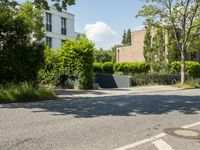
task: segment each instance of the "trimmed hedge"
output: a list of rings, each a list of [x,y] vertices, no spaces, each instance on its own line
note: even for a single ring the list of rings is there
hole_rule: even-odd
[[[150,65],[148,63],[142,62],[135,62],[131,63],[115,63],[114,66],[114,71],[117,72],[123,72],[125,74],[135,74],[135,73],[139,74],[144,73],[148,73],[150,69]]]
[[[156,84],[161,85],[170,85],[175,84],[180,81],[181,78],[180,75],[176,74],[136,74],[132,76],[132,82],[133,86],[138,85],[152,85]]]
[[[104,63],[103,62],[102,67],[103,73],[109,73],[113,74],[114,73],[113,64],[114,63],[108,62]]]
[[[200,63],[191,61],[187,61],[189,62],[186,62],[186,71],[188,76],[192,78],[200,78]],[[170,65],[170,72],[173,73],[180,74],[181,70],[181,62],[172,62]]]
[[[94,63],[93,66],[93,71],[96,73],[103,73],[102,64],[103,63]]]
[[[148,73],[150,69],[150,65],[148,63],[142,62],[126,63],[115,63],[108,62],[104,63],[95,63],[93,64],[93,68],[95,73],[112,73],[110,74],[117,73],[121,73],[126,75],[135,74]]]

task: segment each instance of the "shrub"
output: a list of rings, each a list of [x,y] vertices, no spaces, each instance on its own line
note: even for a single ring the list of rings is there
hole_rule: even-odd
[[[133,63],[115,63],[114,66],[114,71],[117,72],[123,72],[125,74],[135,74],[148,73],[150,69],[150,65],[148,63],[142,62],[135,62]]]
[[[56,51],[55,51],[52,49],[46,48],[44,54],[44,63],[38,74],[38,82],[41,84],[48,84],[57,85],[59,82],[60,73],[59,72],[59,66],[58,57]]]
[[[103,62],[102,67],[103,73],[108,73],[113,74],[114,73],[113,64],[114,63],[108,62],[104,63]]]
[[[156,84],[163,85],[169,85],[174,84],[180,81],[180,75],[172,74],[134,74],[136,75],[132,75],[132,81],[133,85],[152,85]]]
[[[53,90],[51,88],[35,87],[34,87],[30,84],[20,84],[18,85],[12,84],[8,85],[4,85],[0,87],[0,102],[4,103],[7,102],[18,102],[33,101],[50,99],[55,98],[55,94]]]
[[[93,65],[93,69],[94,73],[103,73],[102,64],[103,63],[94,63]]]
[[[62,45],[61,49],[59,49],[58,53],[58,57],[60,65],[60,68],[62,75],[66,75],[67,77],[72,79],[76,78],[77,79],[79,84],[79,88],[84,89],[90,89],[92,88],[93,78],[93,61],[94,61],[93,57],[94,43],[88,40],[84,34],[81,38],[75,41],[71,40],[66,40]]]
[[[186,61],[186,72],[189,77],[194,78],[200,78],[200,64],[197,62],[188,61],[187,63]],[[176,73],[180,74],[181,70],[181,62],[172,62],[170,65],[170,69],[171,73]]]

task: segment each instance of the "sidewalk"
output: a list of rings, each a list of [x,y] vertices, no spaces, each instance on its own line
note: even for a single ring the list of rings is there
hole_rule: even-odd
[[[128,88],[112,89],[108,89],[90,90],[81,90],[63,89],[55,89],[55,91],[57,95],[58,98],[64,98],[69,97],[67,98],[86,97],[97,97],[114,96],[126,95],[135,94],[149,93],[160,92],[164,92],[171,91],[182,90],[181,88],[177,88],[172,86],[146,86],[142,87],[138,87]]]

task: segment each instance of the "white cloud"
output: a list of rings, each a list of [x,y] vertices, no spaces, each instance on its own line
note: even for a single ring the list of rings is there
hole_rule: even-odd
[[[96,46],[96,48],[100,48],[100,47],[105,49],[109,49],[110,48],[115,44],[119,43],[119,40],[116,32],[111,29],[111,27],[110,27],[105,23],[101,21],[98,21],[94,24],[86,24],[84,30],[88,38],[94,42],[95,42]]]

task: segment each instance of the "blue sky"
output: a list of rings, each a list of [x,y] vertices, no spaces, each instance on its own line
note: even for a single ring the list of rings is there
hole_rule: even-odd
[[[68,11],[75,14],[75,30],[78,32],[87,34],[89,38],[95,42],[97,48],[102,47],[106,49],[108,49],[113,45],[121,42],[121,38],[124,30],[126,30],[129,28],[133,29],[135,27],[143,25],[143,21],[145,21],[141,18],[135,18],[135,16],[143,4],[143,0],[76,0],[76,5],[68,7]],[[20,1],[24,1],[22,0],[17,0]]]

